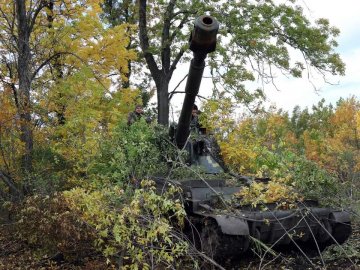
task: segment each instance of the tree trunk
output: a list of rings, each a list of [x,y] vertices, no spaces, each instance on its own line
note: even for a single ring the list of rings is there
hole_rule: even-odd
[[[60,55],[58,51],[54,51],[54,55],[56,55],[51,63],[53,65],[54,69],[53,75],[56,83],[61,81],[64,77],[63,66],[61,59],[61,53]],[[58,125],[65,125],[66,121],[65,115],[66,107],[61,100],[65,97],[63,97],[62,93],[58,93],[58,98],[59,102],[55,101],[56,107],[55,111],[57,119]],[[53,28],[54,14],[54,1],[56,0],[50,0],[47,4],[47,14],[48,28]],[[55,37],[54,34],[51,34],[51,38],[55,41]]]
[[[147,18],[146,14],[147,4],[147,0],[139,0],[139,35],[140,45],[147,64],[157,88],[158,116],[158,123],[167,126],[169,121],[169,101],[168,94],[169,82],[175,69],[177,63],[182,55],[183,52],[179,53],[174,62],[173,65],[170,65],[170,34],[171,19],[174,5],[176,1],[175,0],[171,0],[167,9],[167,13],[163,28],[161,41],[162,45],[161,58],[162,69],[158,68],[157,64],[151,51],[149,43],[149,38],[147,30]]]
[[[158,123],[163,125],[168,126],[169,114],[169,108],[168,93],[169,81],[164,78],[160,77],[162,78],[158,78],[155,82],[157,87],[157,97],[158,105],[157,103],[158,113]]]
[[[19,103],[19,110],[21,134],[21,140],[24,144],[23,164],[22,165],[23,172],[27,173],[32,171],[32,161],[33,139],[31,120],[31,114],[30,91],[31,86],[30,73],[30,62],[31,58],[29,41],[30,33],[30,29],[27,18],[25,1],[21,0],[16,0],[16,11],[18,32],[17,43],[18,49],[17,70],[19,78],[19,87],[18,91]]]

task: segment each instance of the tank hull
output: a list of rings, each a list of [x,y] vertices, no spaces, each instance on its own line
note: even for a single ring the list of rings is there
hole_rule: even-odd
[[[188,230],[192,235],[196,231],[198,236],[191,235],[190,239],[198,238],[199,245],[207,255],[215,259],[236,257],[249,249],[251,241],[259,241],[271,248],[281,246],[300,246],[311,244],[321,249],[334,243],[341,244],[347,240],[351,233],[351,222],[349,212],[327,207],[320,207],[316,201],[309,201],[299,202],[291,209],[278,209],[277,204],[263,204],[260,209],[255,209],[250,206],[231,205],[227,207],[221,204],[229,202],[232,196],[243,187],[226,186],[224,180],[187,180],[178,182],[182,189],[185,207],[190,222],[189,226],[194,226],[197,230]]]

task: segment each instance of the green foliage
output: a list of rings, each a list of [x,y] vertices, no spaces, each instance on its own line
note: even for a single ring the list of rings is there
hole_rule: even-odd
[[[302,110],[297,105],[293,110],[291,116],[291,122],[290,126],[291,130],[295,133],[297,138],[301,141],[301,148],[304,142],[302,137],[306,130],[315,130],[320,131],[324,135],[333,133],[333,128],[330,122],[331,117],[333,117],[334,113],[334,107],[330,104],[325,106],[325,100],[323,99],[316,104],[312,106],[311,113],[307,108]]]
[[[303,77],[305,67],[313,67],[318,70],[325,70],[331,73],[344,74],[344,65],[333,49],[337,45],[334,39],[339,33],[337,29],[330,26],[328,20],[322,19],[313,24],[307,19],[302,10],[295,1],[278,4],[273,1],[242,1],[239,5],[238,1],[229,1],[212,9],[212,15],[217,17],[223,27],[220,33],[220,40],[216,55],[211,60],[212,74],[222,75],[215,78],[216,89],[220,91],[224,90],[233,93],[239,92],[244,94],[237,95],[237,101],[249,105],[249,96],[256,97],[249,89],[244,90],[244,81],[253,80],[259,75],[264,78],[264,82],[273,82],[267,79],[272,77],[271,71],[273,66],[285,73],[295,77]],[[290,53],[292,49],[301,51],[305,58],[301,61],[291,61]],[[257,63],[257,68],[249,69],[245,66],[250,63]]]
[[[292,165],[291,169],[293,173],[294,177],[294,183],[297,188],[308,198],[318,199],[324,203],[330,203],[334,204],[338,202],[338,198],[334,197],[339,191],[339,184],[337,180],[335,175],[318,166],[315,162],[310,161],[303,157],[299,156],[293,156]]]
[[[0,42],[0,49],[4,55],[12,55],[0,63],[0,75],[3,79],[0,84],[0,171],[6,174],[12,186],[17,186],[25,192],[51,193],[56,190],[68,188],[67,184],[70,177],[76,179],[80,174],[84,176],[88,164],[97,151],[98,142],[107,130],[111,130],[113,123],[129,111],[128,106],[133,106],[136,100],[135,95],[137,91],[129,89],[121,90],[110,77],[115,75],[119,81],[127,81],[128,61],[136,57],[135,52],[128,47],[129,37],[127,33],[128,25],[123,25],[110,29],[100,21],[99,14],[101,1],[97,0],[73,1],[34,1],[22,0],[1,3],[0,27],[3,38]],[[7,193],[8,188],[1,184],[1,191]],[[60,163],[67,164],[61,170]],[[53,165],[44,158],[49,157]],[[20,59],[21,65],[15,59]]]
[[[138,31],[139,35],[133,32],[134,43],[140,44],[141,54],[147,56],[138,60],[140,62],[146,60],[152,77],[156,84],[159,92],[166,92],[158,96],[158,104],[165,104],[168,109],[168,85],[177,64],[189,60],[188,39],[192,21],[197,17],[204,14],[208,14],[214,17],[219,21],[220,26],[216,51],[210,55],[208,62],[213,82],[213,97],[219,99],[225,96],[230,97],[238,103],[243,104],[255,111],[259,109],[258,101],[264,100],[266,94],[264,84],[276,83],[274,71],[293,77],[301,77],[314,71],[324,74],[337,74],[344,75],[345,66],[339,55],[335,50],[338,44],[335,40],[339,34],[339,30],[331,25],[327,19],[320,18],[313,23],[308,19],[305,12],[299,5],[300,1],[252,1],[246,0],[240,1],[146,1],[104,1],[103,7],[105,21],[113,25],[130,22],[136,24],[140,22]],[[259,77],[263,79],[261,89],[251,89],[248,85]],[[294,50],[304,57],[296,60],[292,57]],[[136,9],[140,11],[137,16],[133,16]],[[168,114],[167,110],[161,113]],[[141,24],[146,21],[146,25]],[[168,115],[162,116],[168,118]]]
[[[187,258],[188,244],[180,235],[178,231],[184,224],[185,212],[181,202],[177,197],[179,190],[169,184],[163,188],[163,193],[159,195],[151,180],[145,180],[141,182],[141,188],[137,189],[131,194],[126,195],[123,190],[115,186],[111,189],[88,191],[81,189],[75,189],[65,193],[67,200],[73,209],[81,213],[81,217],[97,231],[96,245],[110,261],[116,261],[118,265],[125,264],[125,269],[147,269],[171,267],[178,269],[182,263],[180,259]]]
[[[356,239],[351,239],[342,245],[334,245],[327,247],[323,253],[322,252],[323,259],[329,262],[344,259],[348,260],[349,259],[353,260],[354,262],[358,262],[360,259],[360,250],[359,246],[358,239],[354,238]]]
[[[61,252],[68,258],[76,258],[98,249],[115,265],[135,269],[185,268],[182,263],[189,263],[186,268],[194,268],[196,264],[188,255],[189,247],[179,231],[183,225],[185,214],[183,206],[178,199],[177,188],[167,185],[160,196],[150,180],[140,181],[154,175],[169,173],[166,161],[182,161],[174,158],[178,153],[167,140],[167,131],[155,125],[139,121],[129,127],[122,121],[141,95],[147,100],[155,90],[147,87],[148,95],[129,87],[129,75],[134,74],[141,80],[143,73],[128,64],[137,58],[132,46],[138,45],[136,30],[129,23],[137,23],[136,6],[138,1],[68,1],[26,1],[28,22],[34,23],[27,33],[28,43],[24,46],[19,46],[23,40],[20,35],[16,6],[9,2],[3,4],[0,19],[3,38],[0,42],[0,47],[6,56],[0,66],[1,83],[0,92],[0,172],[4,172],[1,183],[1,195],[19,187],[35,194],[13,208],[15,222],[14,235],[39,249],[39,255]],[[333,195],[336,189],[335,174],[356,191],[359,172],[359,144],[360,116],[357,102],[341,101],[335,111],[319,103],[311,112],[298,112],[291,123],[286,115],[272,112],[239,125],[231,116],[234,108],[233,99],[257,111],[259,106],[250,107],[256,101],[265,97],[263,89],[248,90],[245,86],[245,81],[254,81],[259,75],[266,80],[272,77],[272,67],[295,77],[301,77],[306,67],[333,74],[344,74],[344,65],[334,49],[337,45],[334,39],[339,33],[324,18],[312,25],[293,1],[278,5],[271,1],[147,1],[147,39],[150,43],[146,49],[146,59],[153,64],[153,78],[160,90],[168,91],[168,83],[177,64],[189,58],[187,47],[189,30],[187,26],[194,17],[207,12],[217,17],[221,25],[218,50],[210,56],[209,64],[214,84],[214,99],[208,103],[209,111],[216,113],[204,117],[204,122],[222,125],[210,127],[219,138],[226,164],[238,172],[261,176],[269,176],[279,181],[269,185],[267,191],[260,187],[260,192],[253,192],[260,200],[270,202],[283,199],[288,190],[278,182],[293,186],[308,196]],[[170,176],[176,178],[199,177],[202,173],[179,166],[171,171]],[[34,171],[25,177],[21,172],[21,158],[25,155],[31,157],[28,168]],[[21,48],[28,49],[29,60],[21,68],[14,59],[20,59]],[[289,47],[304,53],[303,61],[293,63]],[[99,19],[101,3],[109,16],[104,16],[112,26],[105,25]],[[27,78],[28,89],[19,89],[21,78]],[[22,133],[25,129],[29,131],[29,140],[24,141]],[[19,76],[19,69],[30,67],[24,76]],[[168,92],[158,95],[168,104]],[[55,193],[74,186],[82,186],[62,193]],[[29,118],[20,120],[23,110],[28,114]],[[216,99],[222,100],[223,104],[215,103]],[[260,193],[267,192],[266,199]]]
[[[165,161],[166,153],[171,153],[173,148],[169,147],[166,143],[165,131],[163,127],[148,124],[142,119],[128,127],[124,122],[120,123],[113,133],[112,136],[101,143],[99,155],[92,162],[89,169],[89,177],[104,184],[118,184],[122,186],[130,180],[134,184],[141,179],[151,175],[164,174],[167,170],[167,165]]]
[[[58,191],[64,190],[68,188],[72,185],[69,180],[71,178],[71,174],[74,173],[73,168],[73,164],[69,162],[66,158],[52,150],[50,146],[42,145],[43,146],[38,146],[34,149],[33,158],[33,172],[27,174],[23,179],[23,181],[26,185],[30,194],[36,194],[46,196],[54,193]]]
[[[272,179],[276,182],[280,181],[284,184],[294,188],[296,193],[300,194],[306,199],[319,199],[323,204],[335,203],[337,199],[333,198],[335,194],[337,194],[339,186],[335,176],[319,166],[314,162],[306,159],[304,156],[295,154],[296,153],[283,149],[282,151],[270,149],[262,147],[260,152],[257,154],[255,171],[259,177],[268,177]]]

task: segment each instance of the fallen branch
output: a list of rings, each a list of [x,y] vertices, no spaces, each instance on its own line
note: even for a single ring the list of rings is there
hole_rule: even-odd
[[[0,179],[9,187],[10,191],[10,195],[14,196],[16,200],[22,197],[22,192],[17,188],[15,183],[13,179],[7,174],[0,170]]]

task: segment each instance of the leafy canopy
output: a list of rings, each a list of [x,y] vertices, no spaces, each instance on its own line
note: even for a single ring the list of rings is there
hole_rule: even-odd
[[[314,70],[325,76],[336,74],[344,75],[345,66],[338,53],[335,52],[339,30],[331,25],[327,19],[321,18],[313,22],[308,19],[297,1],[252,1],[248,0],[210,1],[143,0],[138,2],[132,1],[104,1],[103,8],[105,14],[104,18],[111,24],[117,24],[128,21],[130,16],[133,22],[139,22],[138,37],[134,35],[132,39],[141,45],[139,51],[146,61],[158,91],[158,104],[166,103],[173,95],[172,90],[167,88],[178,63],[190,61],[190,54],[187,44],[192,21],[198,16],[208,14],[216,18],[220,24],[217,48],[211,55],[208,63],[213,84],[213,93],[216,98],[220,98],[225,94],[233,98],[235,102],[244,104],[253,110],[254,101],[265,96],[264,85],[268,83],[276,83],[276,78],[279,74],[296,77],[310,77]],[[249,82],[253,82],[260,78],[262,87],[254,90]],[[114,14],[120,14],[118,21],[114,19]],[[164,108],[158,105],[158,110]],[[158,114],[169,112],[165,110]],[[146,8],[146,12],[141,11]]]

